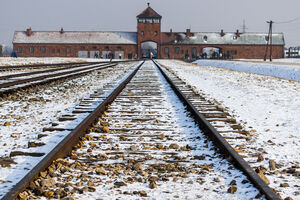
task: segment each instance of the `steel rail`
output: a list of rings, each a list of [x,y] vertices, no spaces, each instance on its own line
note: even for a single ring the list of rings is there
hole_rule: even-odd
[[[18,182],[1,200],[11,200],[17,198],[18,194],[24,191],[26,188],[34,178],[38,177],[39,173],[44,170],[51,165],[53,161],[59,158],[66,156],[71,152],[73,147],[79,142],[80,138],[86,134],[89,128],[93,123],[97,121],[98,117],[105,111],[107,106],[113,101],[124,88],[127,84],[134,76],[140,68],[144,62],[141,62],[135,69],[135,70],[130,73],[127,78],[120,83],[97,108],[82,121],[77,127],[58,144],[57,144],[55,148],[44,157],[30,172],[23,177],[23,179]]]
[[[120,60],[116,61],[110,61],[112,62],[107,61],[91,62],[82,62],[64,63],[57,63],[43,64],[25,65],[6,66],[0,66],[0,71],[10,70],[17,69],[37,68],[42,68],[56,66],[60,66],[77,65],[82,65],[97,64],[114,63],[131,62],[133,61],[131,60]]]
[[[44,82],[47,82],[60,79],[78,75],[82,74],[87,73],[86,70],[91,70],[104,69],[110,67],[118,65],[116,64],[109,64],[105,65],[100,65],[89,67],[84,68],[71,71],[57,73],[53,74],[45,75],[40,76],[26,79],[18,80],[1,84],[0,85],[0,89],[3,89],[8,88],[8,90],[3,93],[11,91],[9,90],[14,90],[17,88],[10,89],[8,87],[20,85],[21,84],[33,82],[33,83],[33,84],[30,85],[36,85],[36,83],[34,83],[36,81],[45,80],[43,79],[51,78],[51,80],[47,80]],[[29,87],[27,86],[29,85],[25,86],[23,87]],[[76,73],[78,74],[73,74]],[[60,77],[63,76],[65,77]],[[67,76],[64,76],[65,75]],[[56,77],[58,78],[55,78]]]
[[[87,66],[85,65],[79,65],[75,64],[67,67],[53,69],[45,70],[30,72],[21,73],[11,74],[3,76],[0,76],[0,80],[2,80],[10,78],[14,78],[19,77],[32,75],[42,73],[46,73],[58,71],[69,69],[77,67]],[[104,65],[107,63],[104,63],[98,66]],[[98,64],[97,62],[96,64]]]
[[[25,65],[6,66],[0,66],[0,70],[2,71],[7,70],[19,69],[36,68],[43,68],[50,67],[61,66],[78,65],[87,65],[92,64],[109,63],[107,62],[75,62],[73,63],[57,63],[41,64]]]
[[[265,195],[267,199],[272,200],[280,200],[276,193],[266,184],[250,166],[231,146],[221,135],[206,119],[193,105],[187,98],[179,89],[162,69],[160,65],[157,62],[153,61],[165,78],[179,98],[182,100],[197,122],[202,131],[212,139],[219,148],[223,154],[227,155],[229,160],[245,173],[250,180],[257,188],[261,193]]]

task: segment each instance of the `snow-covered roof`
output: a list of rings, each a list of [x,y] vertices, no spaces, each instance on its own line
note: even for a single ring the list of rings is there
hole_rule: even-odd
[[[63,44],[63,43],[70,44],[137,44],[137,32],[107,32],[85,31],[66,31],[62,33],[59,31],[33,31],[31,36],[27,36],[25,31],[16,31],[13,39],[13,43],[40,43]]]
[[[222,37],[220,33],[212,32],[194,32],[192,36],[188,37],[187,38],[186,33],[163,33],[163,43],[174,44],[204,44],[219,45],[223,44],[244,45],[265,45],[267,44],[268,34],[266,33],[241,33],[238,37],[236,33],[227,33],[223,36]],[[285,44],[284,37],[283,33],[273,33],[272,38],[272,44],[275,45],[283,45]]]

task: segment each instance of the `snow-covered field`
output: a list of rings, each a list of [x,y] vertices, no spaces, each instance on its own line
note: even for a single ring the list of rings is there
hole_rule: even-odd
[[[51,122],[57,120],[57,118],[63,114],[70,113],[78,103],[80,99],[87,97],[97,89],[121,75],[122,77],[125,71],[130,69],[133,65],[132,63],[124,63],[115,67],[92,72],[87,75],[66,81],[57,81],[53,84],[40,86],[21,92],[17,92],[6,97],[0,99],[0,158],[0,187],[0,198],[7,189],[24,175],[24,170],[31,168],[40,158],[27,157],[27,159],[15,157],[13,159],[15,162],[24,164],[23,173],[20,169],[13,167],[8,167],[1,164],[6,163],[1,158],[8,157],[12,151],[32,152],[36,151],[43,152],[47,152],[56,142],[61,140],[67,133],[63,132],[56,134],[53,131],[50,135],[49,132],[38,140],[39,134],[45,134],[41,130],[45,127],[49,127]],[[30,141],[41,142],[47,144],[36,150],[32,150],[32,148],[28,148]]]
[[[199,66],[178,61],[172,60],[159,60],[159,63],[168,67],[178,75],[182,79],[190,85],[196,87],[199,92],[205,94],[207,99],[214,99],[226,106],[233,115],[244,124],[245,128],[255,135],[255,142],[246,146],[263,153],[264,160],[260,164],[268,170],[266,174],[270,181],[270,186],[278,190],[283,197],[291,196],[295,199],[300,199],[299,175],[300,159],[300,82],[287,80],[274,77],[225,69],[218,67]],[[274,171],[269,171],[269,160],[273,159],[278,164],[278,168]],[[234,62],[222,62],[218,61],[216,65],[220,66],[224,63],[228,65]],[[278,69],[279,74],[284,74],[285,70],[282,67]],[[210,65],[211,62],[201,62],[201,64]],[[299,73],[295,78],[300,79]],[[284,182],[288,184],[283,186]]]
[[[110,61],[107,59],[102,59],[84,58],[64,58],[60,57],[46,58],[40,57],[42,58],[32,57],[25,57],[27,58],[21,57],[17,58],[7,57],[0,57],[0,66],[5,66],[22,65],[26,65],[43,64],[62,63],[84,62],[99,62]],[[114,61],[116,60],[115,58]]]
[[[287,64],[283,64],[266,62],[267,63],[260,62],[254,61],[256,62],[246,61],[233,61],[211,60],[198,60],[193,63],[202,66],[211,66],[218,67],[235,70],[253,73],[262,74],[273,76],[290,80],[293,80],[300,81],[300,65],[298,64],[294,64],[294,65],[291,63],[293,59],[285,60]],[[285,61],[280,59],[278,62]],[[298,59],[297,61],[293,62],[297,63]]]

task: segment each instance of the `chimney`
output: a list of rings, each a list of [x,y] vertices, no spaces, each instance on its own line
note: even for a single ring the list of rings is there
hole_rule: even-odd
[[[170,34],[172,34],[172,29],[170,29]]]
[[[32,29],[30,28],[26,30],[26,34],[27,36],[31,36],[32,34]]]
[[[240,33],[238,29],[236,31],[236,36],[239,37],[240,37]]]
[[[224,29],[222,29],[220,34],[222,38],[225,34],[224,31],[222,30]]]
[[[62,28],[61,27],[60,33],[63,34],[64,33],[64,29]]]
[[[188,37],[192,36],[191,31],[190,33],[190,29],[186,29],[186,36]]]

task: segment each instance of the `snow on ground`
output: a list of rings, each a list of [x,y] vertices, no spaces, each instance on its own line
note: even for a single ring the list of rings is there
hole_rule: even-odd
[[[26,65],[43,64],[62,63],[84,62],[102,62],[109,61],[109,59],[104,59],[84,58],[72,58],[52,57],[40,57],[42,58],[35,57],[21,57],[17,58],[7,57],[0,57],[0,66],[5,66],[22,65]],[[112,60],[115,61],[119,59],[117,59]]]
[[[57,81],[51,84],[36,87],[32,89],[28,89],[23,92],[18,92],[3,98],[0,98],[0,155],[0,159],[9,156],[10,152],[15,151],[35,151],[28,147],[28,141],[43,141],[44,137],[39,140],[37,139],[38,134],[43,133],[41,128],[49,127],[51,122],[56,120],[60,116],[66,113],[70,114],[70,113],[82,98],[88,97],[92,92],[121,75],[123,75],[125,70],[129,70],[133,65],[132,63],[126,63],[120,64],[117,67],[105,69],[92,72],[87,75],[66,81]],[[0,167],[0,198],[6,188],[14,182],[18,180],[16,177],[22,177],[22,174],[17,170],[12,167]],[[51,133],[45,143],[47,144],[38,150],[42,152],[47,152],[49,147],[48,146],[54,145],[57,141],[61,140],[66,133],[61,132],[57,135]],[[25,168],[29,169],[39,160],[29,157],[27,159],[15,157],[16,163],[25,163]]]
[[[278,59],[273,59],[273,61],[271,62],[268,60],[264,61],[261,59],[235,59],[233,60],[241,61],[254,62],[252,61],[256,62],[260,62],[265,63],[265,62],[270,63],[281,63],[300,64],[300,58],[282,58]]]
[[[240,71],[248,72],[253,73],[262,74],[279,77],[284,79],[300,81],[300,65],[294,64],[293,66],[291,63],[287,64],[281,64],[279,63],[275,64],[267,62],[268,63],[259,62],[253,61],[255,62],[247,61],[233,61],[213,60],[198,60],[193,63],[195,64],[203,66],[211,66],[225,68]],[[288,60],[285,61],[288,63]]]
[[[254,143],[248,145],[248,147],[267,152],[264,154],[265,160],[260,163],[268,169],[269,165],[268,159],[272,159],[283,167],[277,170],[278,174],[273,176],[267,176],[270,180],[270,186],[279,190],[283,197],[291,196],[296,199],[300,199],[299,178],[285,171],[292,168],[299,172],[300,162],[300,82],[287,80],[274,77],[225,69],[216,67],[199,66],[182,62],[181,61],[159,60],[160,64],[167,66],[173,71],[182,79],[190,85],[196,87],[199,92],[205,94],[207,99],[215,99],[224,105],[229,108],[230,113],[234,115],[238,120],[241,120],[247,130],[256,133]],[[283,183],[288,183],[290,187],[279,187]],[[220,66],[223,63],[228,63],[227,62],[214,62]]]

